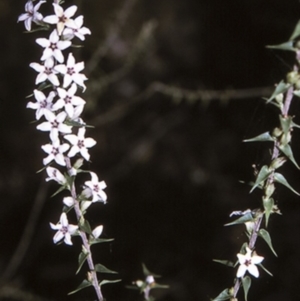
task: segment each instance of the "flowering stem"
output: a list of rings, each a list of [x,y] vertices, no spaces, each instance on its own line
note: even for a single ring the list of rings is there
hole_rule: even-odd
[[[98,282],[97,273],[96,273],[94,264],[91,251],[89,242],[87,236],[85,232],[81,230],[79,230],[79,231],[83,244],[84,247],[88,253],[87,260],[88,265],[90,270],[89,275],[91,279],[91,281],[97,295],[98,301],[103,301],[103,297],[100,286],[99,286]],[[74,182],[73,182],[70,188],[71,195],[74,201],[74,208],[78,223],[80,224],[80,221],[84,218],[81,211],[79,201],[78,203],[76,189]],[[69,157],[65,157],[65,160],[67,169],[70,176],[72,175],[71,171],[72,169],[71,162]]]

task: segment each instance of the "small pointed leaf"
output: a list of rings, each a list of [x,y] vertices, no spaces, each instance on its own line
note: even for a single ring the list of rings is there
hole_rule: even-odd
[[[297,124],[292,121],[291,124],[292,127],[300,128],[300,125]],[[300,96],[300,90],[299,92],[299,98]]]
[[[267,165],[263,165],[261,169],[258,174],[255,182],[251,190],[250,189],[250,193],[257,187],[265,181],[272,172],[273,171],[270,171]]]
[[[90,253],[86,253],[82,252],[79,254],[78,263],[78,268],[76,272],[76,274],[78,274],[87,258],[89,254]]]
[[[255,220],[252,215],[251,212],[248,212],[242,216],[234,221],[226,224],[224,226],[236,225],[237,224],[243,224],[250,221],[254,221]]]
[[[143,263],[142,262],[143,274],[146,276],[150,276],[150,275],[154,277],[160,277],[162,276],[153,273],[149,271],[145,264]]]
[[[270,132],[266,132],[264,133],[263,133],[253,138],[243,140],[243,142],[252,142],[261,141],[259,142],[268,141],[274,141],[273,137],[268,133]]]
[[[287,91],[290,86],[290,84],[287,84],[282,80],[276,87],[273,93],[269,99],[268,98],[267,103],[271,102],[276,96]]]
[[[296,26],[289,40],[291,41],[298,37],[300,34],[300,21],[299,21]]]
[[[229,294],[229,290],[227,289],[223,290],[216,298],[210,300],[213,301],[222,301],[227,300],[231,298],[231,295]]]
[[[260,229],[258,233],[260,237],[262,237],[266,242],[276,257],[278,257],[272,245],[271,237],[270,236],[267,230],[266,230],[262,228],[263,229]]]
[[[234,267],[236,265],[231,261],[227,260],[223,260],[213,259],[213,261],[219,263],[230,267]]]
[[[260,263],[261,264],[258,264],[263,270],[271,276],[273,277],[273,274],[269,271]]]
[[[245,301],[249,300],[247,299],[249,290],[251,285],[251,278],[248,276],[242,278],[242,282],[244,293],[244,295]]]
[[[109,242],[114,240],[113,238],[109,239],[97,238],[99,239],[94,239],[90,241],[90,243],[91,245],[101,243]]]
[[[92,286],[92,283],[85,279],[75,290],[68,293],[68,295],[74,294],[75,293],[81,290],[90,286]]]
[[[272,212],[274,205],[274,199],[272,198],[263,198],[263,205],[265,210],[266,226],[267,227],[270,215]]]
[[[266,46],[267,48],[272,49],[286,50],[291,51],[296,51],[296,50],[293,45],[293,41],[287,41],[289,42],[285,42],[281,44],[275,45],[270,45]]]
[[[280,115],[279,118],[280,118],[281,128],[286,135],[290,130],[292,126],[291,127],[292,122],[292,118],[291,116],[285,117],[284,117]]]
[[[68,188],[64,185],[63,185],[61,186],[60,187],[56,192],[51,195],[51,198],[55,196],[61,192],[62,191]]]
[[[111,280],[104,280],[106,279],[102,280],[103,281],[99,282],[99,286],[100,286],[111,283],[116,283],[121,281],[121,279]]]
[[[118,273],[107,268],[103,265],[99,264],[96,264],[95,267],[95,271],[99,272],[100,273],[105,273],[116,274]]]
[[[283,175],[279,173],[274,173],[274,178],[275,182],[276,182],[280,183],[288,188],[293,192],[299,196],[300,195],[297,191],[292,188]]]
[[[80,229],[85,232],[89,234],[90,236],[92,233],[92,232],[89,222],[85,219],[84,218],[82,223],[81,221],[79,224]]]
[[[279,146],[279,148],[286,157],[299,169],[300,169],[300,168],[294,158],[292,150],[289,144],[287,144],[283,146]]]

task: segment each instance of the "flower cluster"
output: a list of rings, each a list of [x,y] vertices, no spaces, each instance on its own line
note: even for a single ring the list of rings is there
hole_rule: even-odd
[[[96,141],[92,138],[86,137],[86,125],[80,116],[85,104],[85,99],[75,94],[80,90],[85,91],[86,87],[84,82],[88,79],[83,73],[84,67],[84,62],[76,62],[75,58],[70,49],[75,38],[85,41],[85,36],[91,34],[90,30],[83,26],[83,15],[74,18],[78,6],[73,5],[66,9],[61,6],[59,1],[53,1],[53,14],[45,17],[38,11],[46,1],[40,1],[34,5],[34,0],[29,0],[25,6],[25,13],[19,16],[18,21],[24,21],[26,30],[31,31],[34,23],[38,26],[51,30],[48,37],[37,38],[36,42],[42,49],[42,54],[39,61],[30,63],[30,67],[37,72],[35,83],[37,87],[33,92],[33,101],[28,102],[27,108],[35,110],[35,117],[38,122],[37,129],[49,133],[49,142],[41,147],[46,154],[43,160],[48,176],[47,181],[54,180],[65,188],[72,190],[68,186],[67,174],[63,174],[60,170],[49,165],[55,164],[66,168],[66,158],[82,157],[81,163],[90,159],[89,149],[95,145]],[[74,196],[64,198],[64,204],[69,207],[74,206],[75,202],[82,201],[85,210],[94,202],[106,202],[107,196],[103,190],[106,186],[104,181],[99,182],[98,177],[94,172],[90,172],[91,180],[86,182],[82,192],[74,200]],[[66,213],[62,213],[58,225],[50,224],[51,228],[58,231],[54,237],[54,244],[63,239],[66,244],[72,244],[71,235],[76,234],[78,226],[69,225]],[[76,167],[68,170],[69,176],[77,176]]]

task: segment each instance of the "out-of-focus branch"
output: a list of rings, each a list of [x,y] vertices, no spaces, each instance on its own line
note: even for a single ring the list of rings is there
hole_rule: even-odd
[[[206,105],[215,100],[225,101],[227,102],[231,100],[240,100],[252,98],[260,98],[265,95],[269,95],[273,91],[274,87],[259,87],[244,89],[207,90],[203,89],[197,90],[193,90],[183,89],[175,86],[169,85],[159,82],[153,82],[144,91],[127,102],[116,105],[107,112],[97,116],[91,123],[96,126],[102,125],[117,121],[125,116],[130,111],[131,107],[148,99],[157,93],[170,97],[177,102],[185,100],[190,103],[193,103],[197,101]]]
[[[85,73],[88,77],[97,67],[102,58],[106,55],[108,51],[111,47],[116,41],[130,14],[137,0],[127,0],[121,8],[117,14],[116,18],[108,27],[105,40],[101,42],[93,54],[93,55],[89,61],[86,65],[85,69]]]

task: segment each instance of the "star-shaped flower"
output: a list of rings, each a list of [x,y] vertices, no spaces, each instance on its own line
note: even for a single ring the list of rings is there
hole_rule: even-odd
[[[47,80],[48,80],[55,86],[59,86],[59,81],[57,75],[56,75],[58,72],[54,70],[54,60],[51,56],[50,58],[46,59],[44,63],[44,65],[42,65],[38,63],[34,63],[34,62],[30,64],[30,67],[34,69],[35,71],[39,72],[36,79],[35,84],[38,84]]]
[[[70,40],[74,38],[74,36],[78,37],[81,41],[85,40],[85,35],[89,34],[90,36],[91,32],[90,29],[89,29],[86,27],[82,27],[83,23],[83,16],[78,16],[74,21],[75,27],[73,28],[65,28],[63,32],[63,37],[69,40]]]
[[[49,37],[49,39],[44,38],[40,38],[36,39],[36,43],[45,48],[42,55],[41,60],[43,61],[49,58],[54,57],[59,63],[63,63],[64,61],[64,57],[61,51],[71,46],[71,41],[65,41],[59,40],[59,36],[58,35],[57,30],[53,30]]]
[[[57,183],[61,185],[65,185],[67,184],[67,180],[66,179],[58,169],[54,168],[49,166],[49,167],[46,168],[46,171],[48,175],[48,179],[47,177],[46,180],[47,182],[51,180],[53,180],[57,182]]]
[[[77,6],[74,5],[68,8],[64,11],[64,10],[59,4],[55,3],[53,3],[53,4],[55,15],[48,16],[43,19],[44,22],[52,24],[57,24],[57,30],[59,35],[61,35],[62,31],[64,30],[65,26],[71,28],[76,28],[76,26],[75,22],[71,18],[75,13],[77,10]]]
[[[46,111],[52,111],[53,109],[53,99],[55,96],[55,92],[51,91],[48,96],[47,98],[44,94],[44,93],[38,90],[34,90],[34,95],[36,100],[38,101],[34,102],[36,103],[30,102],[27,104],[27,108],[35,109],[36,111],[36,119],[38,120],[44,115]]]
[[[60,217],[60,219],[59,223],[55,225],[51,223],[50,224],[51,228],[57,231],[53,238],[53,241],[55,244],[61,240],[64,239],[64,242],[69,245],[72,245],[71,236],[71,235],[75,234],[78,229],[78,226],[69,224],[66,214],[66,213],[63,212]]]
[[[256,264],[258,264],[262,262],[264,258],[264,257],[256,255],[256,253],[252,251],[249,247],[246,247],[246,254],[237,254],[237,255],[240,265],[237,272],[237,277],[239,278],[243,277],[247,270],[251,275],[252,275],[257,278],[259,276],[259,272],[257,267]]]
[[[78,73],[84,69],[84,62],[76,63],[75,64],[75,59],[72,53],[69,53],[69,55],[67,61],[67,65],[62,64],[60,65],[55,66],[55,70],[64,75],[63,83],[63,87],[65,88],[69,86],[72,82],[74,82],[80,86],[85,90],[86,86],[84,85],[84,81],[88,79],[86,77],[84,74]]]
[[[34,7],[32,0],[29,0],[25,5],[25,9],[26,13],[20,15],[17,22],[22,21],[24,21],[24,24],[27,31],[29,31],[31,30],[32,22],[37,23],[39,23],[43,18],[42,14],[38,12],[39,9],[42,4],[46,2],[47,1],[39,1]]]
[[[64,112],[60,112],[57,116],[53,113],[49,111],[45,111],[45,116],[47,120],[47,121],[44,122],[37,126],[37,129],[43,131],[50,131],[50,135],[51,141],[57,140],[58,138],[58,134],[59,132],[64,133],[71,133],[71,127],[63,123],[68,115]]]
[[[91,181],[86,181],[85,184],[86,186],[89,190],[91,194],[92,198],[92,202],[95,202],[100,201],[104,203],[106,203],[107,197],[106,193],[102,190],[105,189],[107,187],[104,181],[99,182],[98,177],[94,172],[90,172],[91,176]]]
[[[61,97],[57,101],[53,106],[54,110],[60,109],[64,107],[69,117],[72,118],[74,114],[74,106],[84,105],[85,101],[81,98],[75,95],[75,94],[77,90],[77,86],[74,82],[69,89],[67,92],[66,90],[61,88],[57,88],[57,92],[59,97]]]
[[[65,135],[64,138],[70,142],[73,145],[68,154],[69,158],[75,156],[79,151],[80,153],[84,159],[89,160],[90,156],[87,149],[93,147],[96,143],[96,141],[92,138],[85,138],[85,131],[87,130],[83,127],[79,128],[77,136],[72,134],[73,135]]]
[[[65,166],[66,164],[65,162],[63,153],[67,151],[68,150],[70,146],[66,143],[65,143],[61,145],[59,139],[52,141],[52,144],[48,144],[44,145],[41,147],[48,155],[47,157],[43,159],[43,164],[45,165],[49,164],[52,160],[55,160],[56,163],[62,166]]]

